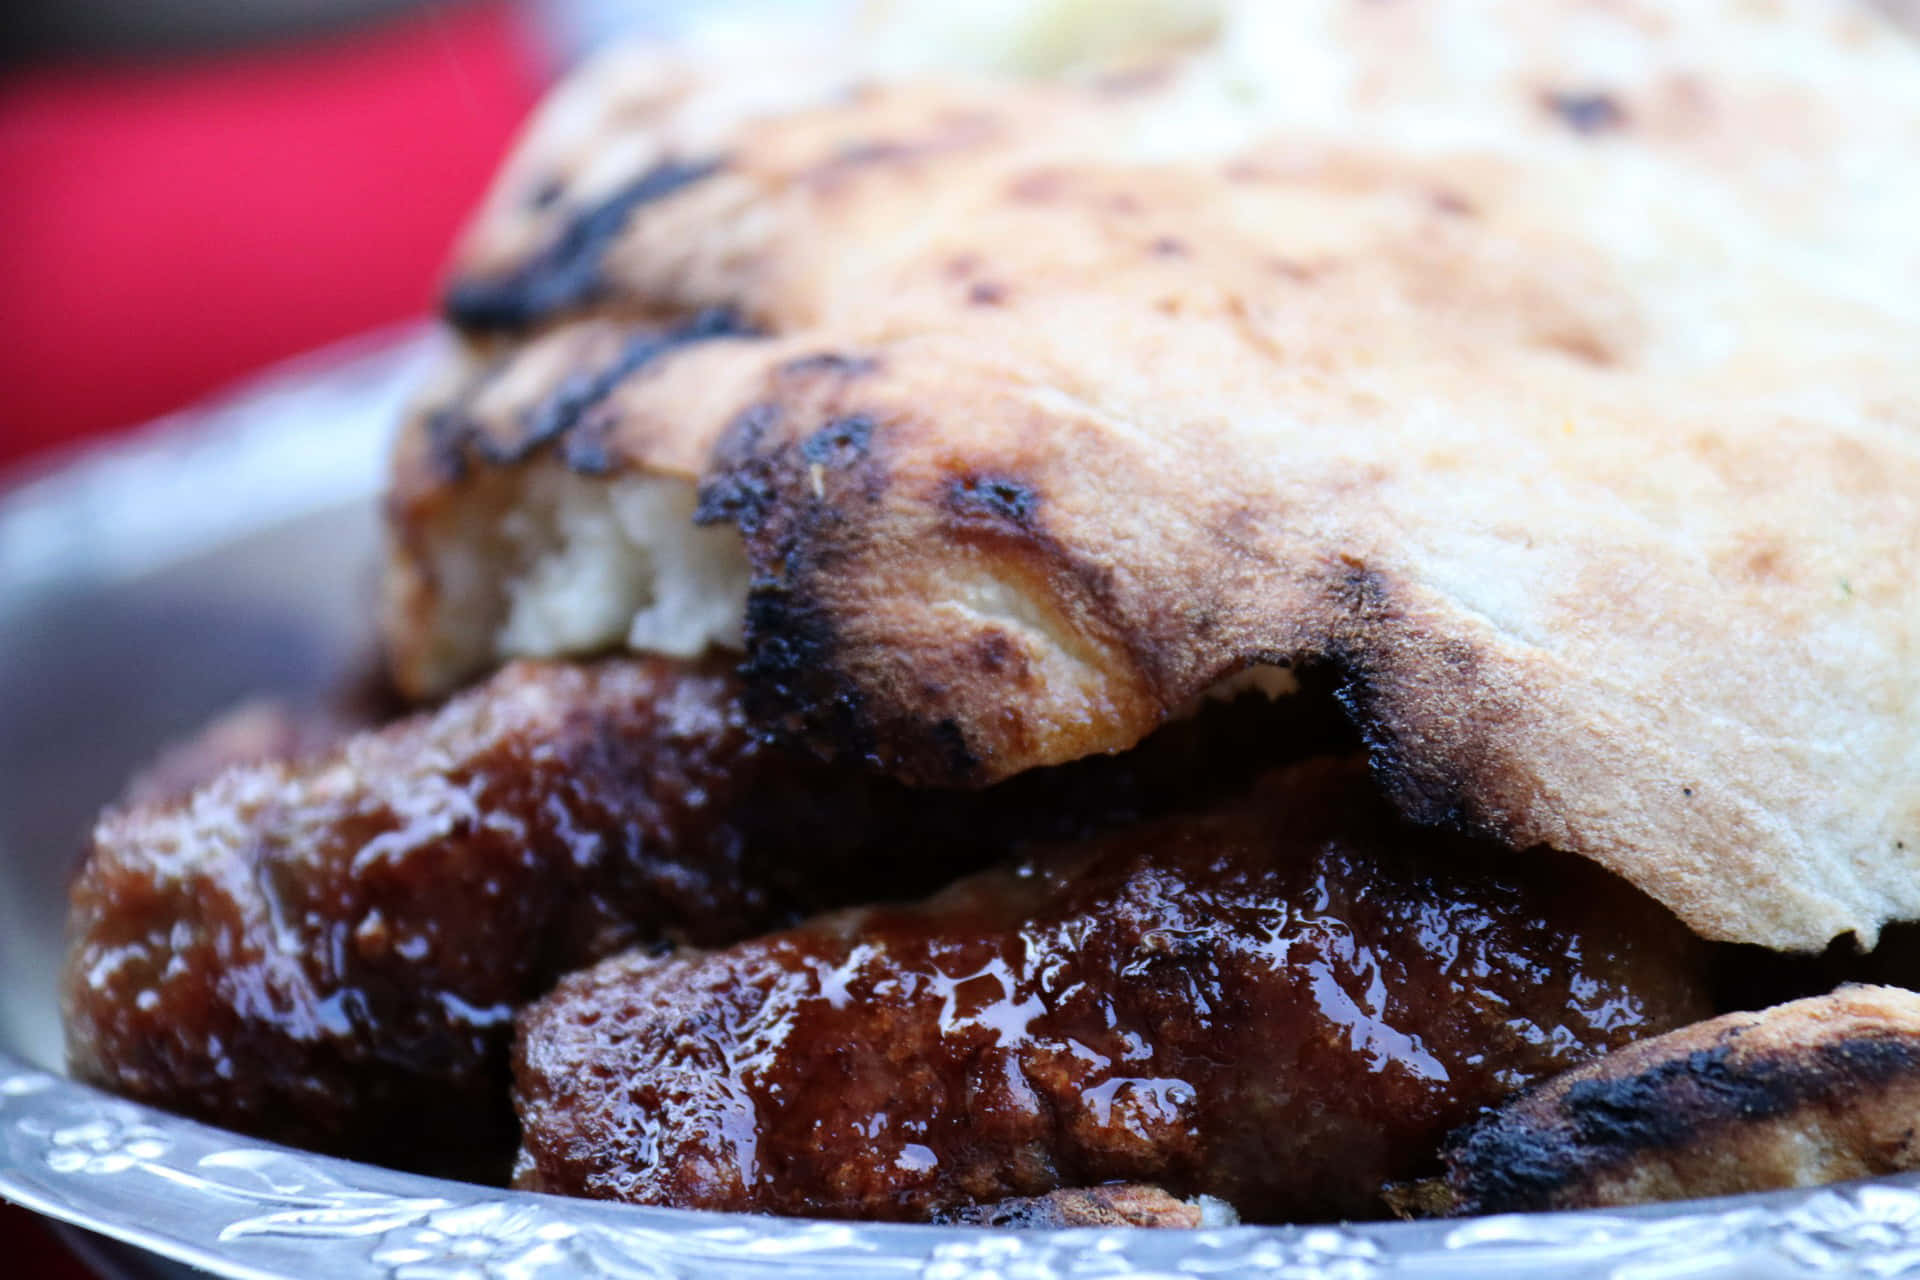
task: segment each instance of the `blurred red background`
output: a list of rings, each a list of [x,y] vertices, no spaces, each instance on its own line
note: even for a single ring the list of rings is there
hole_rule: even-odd
[[[0,468],[57,443],[99,434],[173,410],[266,363],[369,328],[424,315],[432,307],[440,263],[547,75],[528,14],[501,2],[432,8],[290,43],[144,60],[41,60],[13,68],[0,81]]]
[[[58,445],[115,431],[185,405],[265,364],[367,329],[422,316],[434,305],[438,273],[451,242],[547,77],[546,56],[528,13],[499,2],[443,5],[323,35],[223,52],[134,59],[39,57],[0,70],[0,470]],[[33,1216],[0,1202],[0,1272],[53,1280],[78,1280],[89,1275]]]

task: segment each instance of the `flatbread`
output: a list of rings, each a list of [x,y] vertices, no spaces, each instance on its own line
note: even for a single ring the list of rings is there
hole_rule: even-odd
[[[1920,995],[1894,987],[1846,986],[1834,992],[1753,1013],[1733,1013],[1639,1042],[1554,1078],[1451,1137],[1444,1152],[1446,1178],[1422,1192],[1446,1213],[1463,1214],[1600,1208],[1819,1185],[1920,1169],[1914,1117],[1920,1102]]]
[[[1920,50],[1872,6],[1569,3],[1247,6],[1206,53],[1049,84],[913,78],[786,113],[703,103],[698,67],[667,83],[605,68],[513,161],[455,264],[449,311],[470,335],[466,362],[411,424],[398,451],[387,633],[402,684],[431,693],[522,647],[581,650],[641,636],[641,648],[727,644],[743,584],[745,671],[768,730],[925,785],[984,785],[1034,766],[1126,747],[1236,672],[1310,664],[1333,668],[1388,794],[1413,818],[1590,856],[1663,901],[1704,936],[1806,950],[1920,911]],[[750,579],[719,541],[682,564],[691,541],[646,513],[696,511],[708,539],[743,534]]]

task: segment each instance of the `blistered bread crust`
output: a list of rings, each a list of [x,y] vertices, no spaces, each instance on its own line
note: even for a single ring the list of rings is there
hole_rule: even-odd
[[[800,111],[701,115],[697,68],[668,83],[614,67],[579,92],[599,106],[538,127],[464,243],[448,295],[467,363],[412,422],[398,454],[387,633],[402,684],[431,693],[496,658],[483,616],[450,605],[446,548],[484,543],[535,476],[657,476],[700,486],[699,519],[741,533],[752,570],[743,631],[753,714],[772,731],[920,784],[987,784],[1033,766],[1126,747],[1212,684],[1257,663],[1332,668],[1390,795],[1413,818],[1590,856],[1661,900],[1705,936],[1806,950],[1920,911],[1920,309],[1920,49],[1866,6],[1694,4],[1657,17],[1626,6],[1263,6],[1212,54],[1069,84],[870,83]]]

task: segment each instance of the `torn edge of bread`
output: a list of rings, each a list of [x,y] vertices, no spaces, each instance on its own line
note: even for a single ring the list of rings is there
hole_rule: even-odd
[[[642,474],[599,482],[547,470],[531,477],[523,504],[504,515],[500,527],[515,552],[520,572],[505,581],[494,645],[496,658],[552,656],[622,644],[632,650],[674,657],[694,657],[710,646],[739,649],[749,570],[740,538],[732,528],[694,526],[695,486],[680,478]]]
[[[1783,1004],[1757,1013],[1733,1013],[1640,1042],[1556,1078],[1454,1135],[1445,1150],[1445,1184],[1389,1200],[1400,1212],[1468,1214],[1611,1207],[1826,1184],[1920,1168],[1920,995],[1890,986],[1846,986],[1826,995]]]
[[[694,525],[695,485],[687,478],[636,472],[607,477],[582,476],[556,466],[535,466],[470,490],[407,552],[396,551],[388,581],[387,610],[409,620],[387,631],[397,642],[391,657],[401,686],[416,696],[438,694],[509,659],[575,656],[622,648],[642,653],[689,658],[713,648],[740,650],[749,576],[745,549],[732,527]]]

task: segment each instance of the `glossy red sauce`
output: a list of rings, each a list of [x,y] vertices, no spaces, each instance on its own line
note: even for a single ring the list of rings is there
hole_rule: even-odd
[[[105,817],[73,889],[66,994],[70,1057],[75,1073],[132,1097],[261,1136],[376,1161],[492,1179],[502,1178],[515,1141],[507,1070],[512,1014],[565,973],[630,946],[723,945],[836,906],[921,895],[1038,838],[1072,838],[1240,788],[1260,761],[1310,748],[1326,728],[1295,707],[1236,706],[1172,728],[1131,753],[1033,773],[983,793],[924,793],[768,746],[749,727],[728,665],[614,659],[596,664],[520,663],[445,706],[294,761],[258,760],[274,746],[214,732],[140,790],[146,801]],[[194,772],[237,757],[247,761],[195,786]]]
[[[1607,1050],[1707,1014],[1704,948],[1664,909],[1584,862],[1545,854],[1506,855],[1396,821],[1356,760],[1325,760],[1268,775],[1249,800],[1064,847],[964,881],[921,906],[854,911],[716,953],[624,957],[572,978],[523,1018],[517,1065],[525,1186],[648,1203],[831,1216],[922,1219],[964,1204],[1121,1179],[1223,1197],[1255,1221],[1376,1215],[1382,1183],[1428,1171],[1444,1133],[1528,1084]]]

